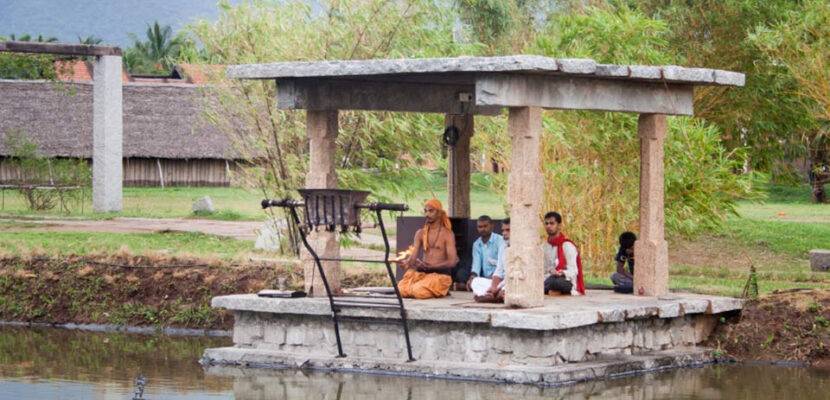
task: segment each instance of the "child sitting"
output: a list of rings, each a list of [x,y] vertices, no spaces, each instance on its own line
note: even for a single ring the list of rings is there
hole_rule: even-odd
[[[615,257],[616,265],[616,271],[610,278],[614,285],[614,291],[620,293],[633,293],[634,256],[634,244],[637,238],[633,232],[626,231],[619,236],[619,249]],[[628,264],[628,269],[624,268],[626,263]]]

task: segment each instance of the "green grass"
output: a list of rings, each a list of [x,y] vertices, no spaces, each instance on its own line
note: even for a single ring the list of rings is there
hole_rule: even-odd
[[[830,248],[830,205],[811,204],[809,185],[793,187],[760,183],[767,198],[761,202],[740,202],[737,208],[740,217],[730,217],[722,231],[699,238],[697,242],[718,241],[724,258],[709,265],[693,265],[677,262],[671,266],[671,284],[672,289],[733,295],[741,294],[746,278],[746,261],[736,261],[735,253],[753,256],[762,292],[797,287],[815,287],[830,288],[830,275],[810,272],[807,257],[810,248]],[[135,234],[35,232],[33,224],[0,222],[0,251],[19,253],[36,249],[63,254],[97,252],[115,252],[126,246],[132,253],[158,252],[230,258],[252,252],[252,243],[199,234],[173,233]],[[260,193],[237,188],[183,188],[126,188],[124,192],[124,212],[102,215],[92,213],[90,204],[85,204],[83,213],[77,210],[67,217],[108,218],[115,216],[167,218],[207,218],[223,220],[261,220],[265,214],[259,209]],[[406,215],[420,215],[423,201],[435,196],[447,205],[446,178],[437,173],[405,184],[414,192],[408,200],[390,192],[382,194],[394,202],[405,202],[411,207]],[[503,218],[505,214],[503,197],[488,189],[487,174],[473,174],[471,192],[472,216],[487,214],[495,218]],[[25,209],[21,199],[7,190],[0,216],[29,217],[66,217],[58,211],[34,214]],[[191,212],[191,203],[201,196],[211,196],[217,211],[211,214],[195,215]],[[607,284],[606,277],[590,277],[589,282]],[[699,246],[704,252],[707,246]]]
[[[830,223],[784,222],[779,222],[745,218],[735,218],[730,220],[725,229],[735,240],[744,244],[756,246],[792,256],[804,258],[808,256],[809,250],[819,248],[830,249]],[[827,216],[830,217],[830,206],[826,206],[827,210]]]
[[[134,254],[156,253],[161,252],[172,256],[185,255],[231,259],[254,252],[253,242],[197,233],[129,233],[61,232],[25,231],[0,231],[0,252],[16,255],[37,251],[60,255],[99,253],[114,253],[125,249]]]
[[[82,206],[74,206],[69,214],[64,213],[57,209],[37,212],[29,211],[22,198],[14,191],[4,191],[4,198],[0,207],[0,216],[15,217],[75,217],[91,219],[105,219],[117,216],[128,217],[159,218],[202,218],[226,220],[258,220],[263,218],[264,214],[259,205],[263,196],[257,192],[239,188],[189,187],[155,188],[131,188],[124,188],[123,197],[123,211],[119,213],[105,214],[92,213],[91,201],[88,197]],[[210,196],[217,211],[212,214],[195,216],[190,209],[193,202],[202,196]]]

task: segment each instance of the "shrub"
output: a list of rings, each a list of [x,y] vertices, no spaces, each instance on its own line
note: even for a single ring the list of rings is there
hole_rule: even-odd
[[[87,188],[91,183],[91,170],[84,159],[60,159],[44,157],[40,152],[37,145],[24,132],[19,131],[7,131],[5,144],[10,154],[10,166],[18,171],[18,179],[12,182],[15,188],[25,200],[29,209],[33,211],[49,210],[59,206],[61,210],[68,213],[71,205],[82,203]]]

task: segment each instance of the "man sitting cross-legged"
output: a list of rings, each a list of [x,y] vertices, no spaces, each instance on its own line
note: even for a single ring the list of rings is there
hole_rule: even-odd
[[[398,285],[402,297],[422,299],[446,297],[452,283],[451,271],[459,261],[457,254],[455,240],[450,221],[439,200],[433,199],[426,202],[424,206],[424,212],[426,219],[425,226],[417,231],[414,238],[414,249],[408,259],[404,260],[401,265],[407,270]]]
[[[553,292],[563,294],[584,295],[585,291],[581,261],[578,251],[574,243],[566,238],[562,232],[562,216],[556,212],[548,212],[544,217],[545,229],[549,239],[543,245],[545,275],[544,288],[545,293]]]
[[[497,267],[500,255],[504,247],[504,240],[502,236],[493,232],[493,221],[488,215],[481,215],[477,221],[477,231],[480,236],[473,244],[472,254],[471,277],[466,281],[467,290],[472,290],[476,296],[481,296],[485,294],[490,285],[493,274]]]
[[[474,298],[476,302],[487,302],[500,303],[504,301],[505,290],[504,289],[506,281],[504,280],[506,272],[506,259],[507,247],[509,247],[510,231],[510,219],[508,218],[501,222],[501,230],[504,241],[500,250],[497,265],[492,275],[492,279],[476,278],[484,281],[487,286],[485,293],[482,295],[477,294]]]

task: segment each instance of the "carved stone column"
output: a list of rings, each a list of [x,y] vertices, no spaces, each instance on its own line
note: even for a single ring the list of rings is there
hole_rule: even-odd
[[[640,233],[635,245],[636,264],[634,274],[634,294],[646,296],[660,296],[668,293],[668,249],[664,231],[664,143],[667,127],[666,116],[661,114],[640,114],[638,124],[638,132],[640,140],[640,193],[639,216]]]
[[[543,197],[543,179],[540,167],[541,133],[541,108],[535,107],[510,108],[509,113],[508,129],[512,144],[510,169],[508,179],[508,202],[510,207],[511,229],[511,245],[508,249],[507,260],[506,305],[516,307],[526,308],[542,306],[544,298],[544,273],[540,232],[541,227],[540,210]]]
[[[306,177],[305,187],[314,189],[325,188],[337,188],[337,179],[335,166],[336,139],[338,132],[338,111],[317,111],[307,110],[307,134],[309,139],[310,153],[308,171]],[[309,236],[309,242],[320,257],[339,258],[340,248],[336,232],[321,231],[312,232]],[[304,272],[305,289],[309,296],[321,297],[326,295],[323,283],[313,259],[307,252],[303,250],[302,257]],[[340,262],[326,261],[322,263],[331,290],[335,293],[340,292]]]

